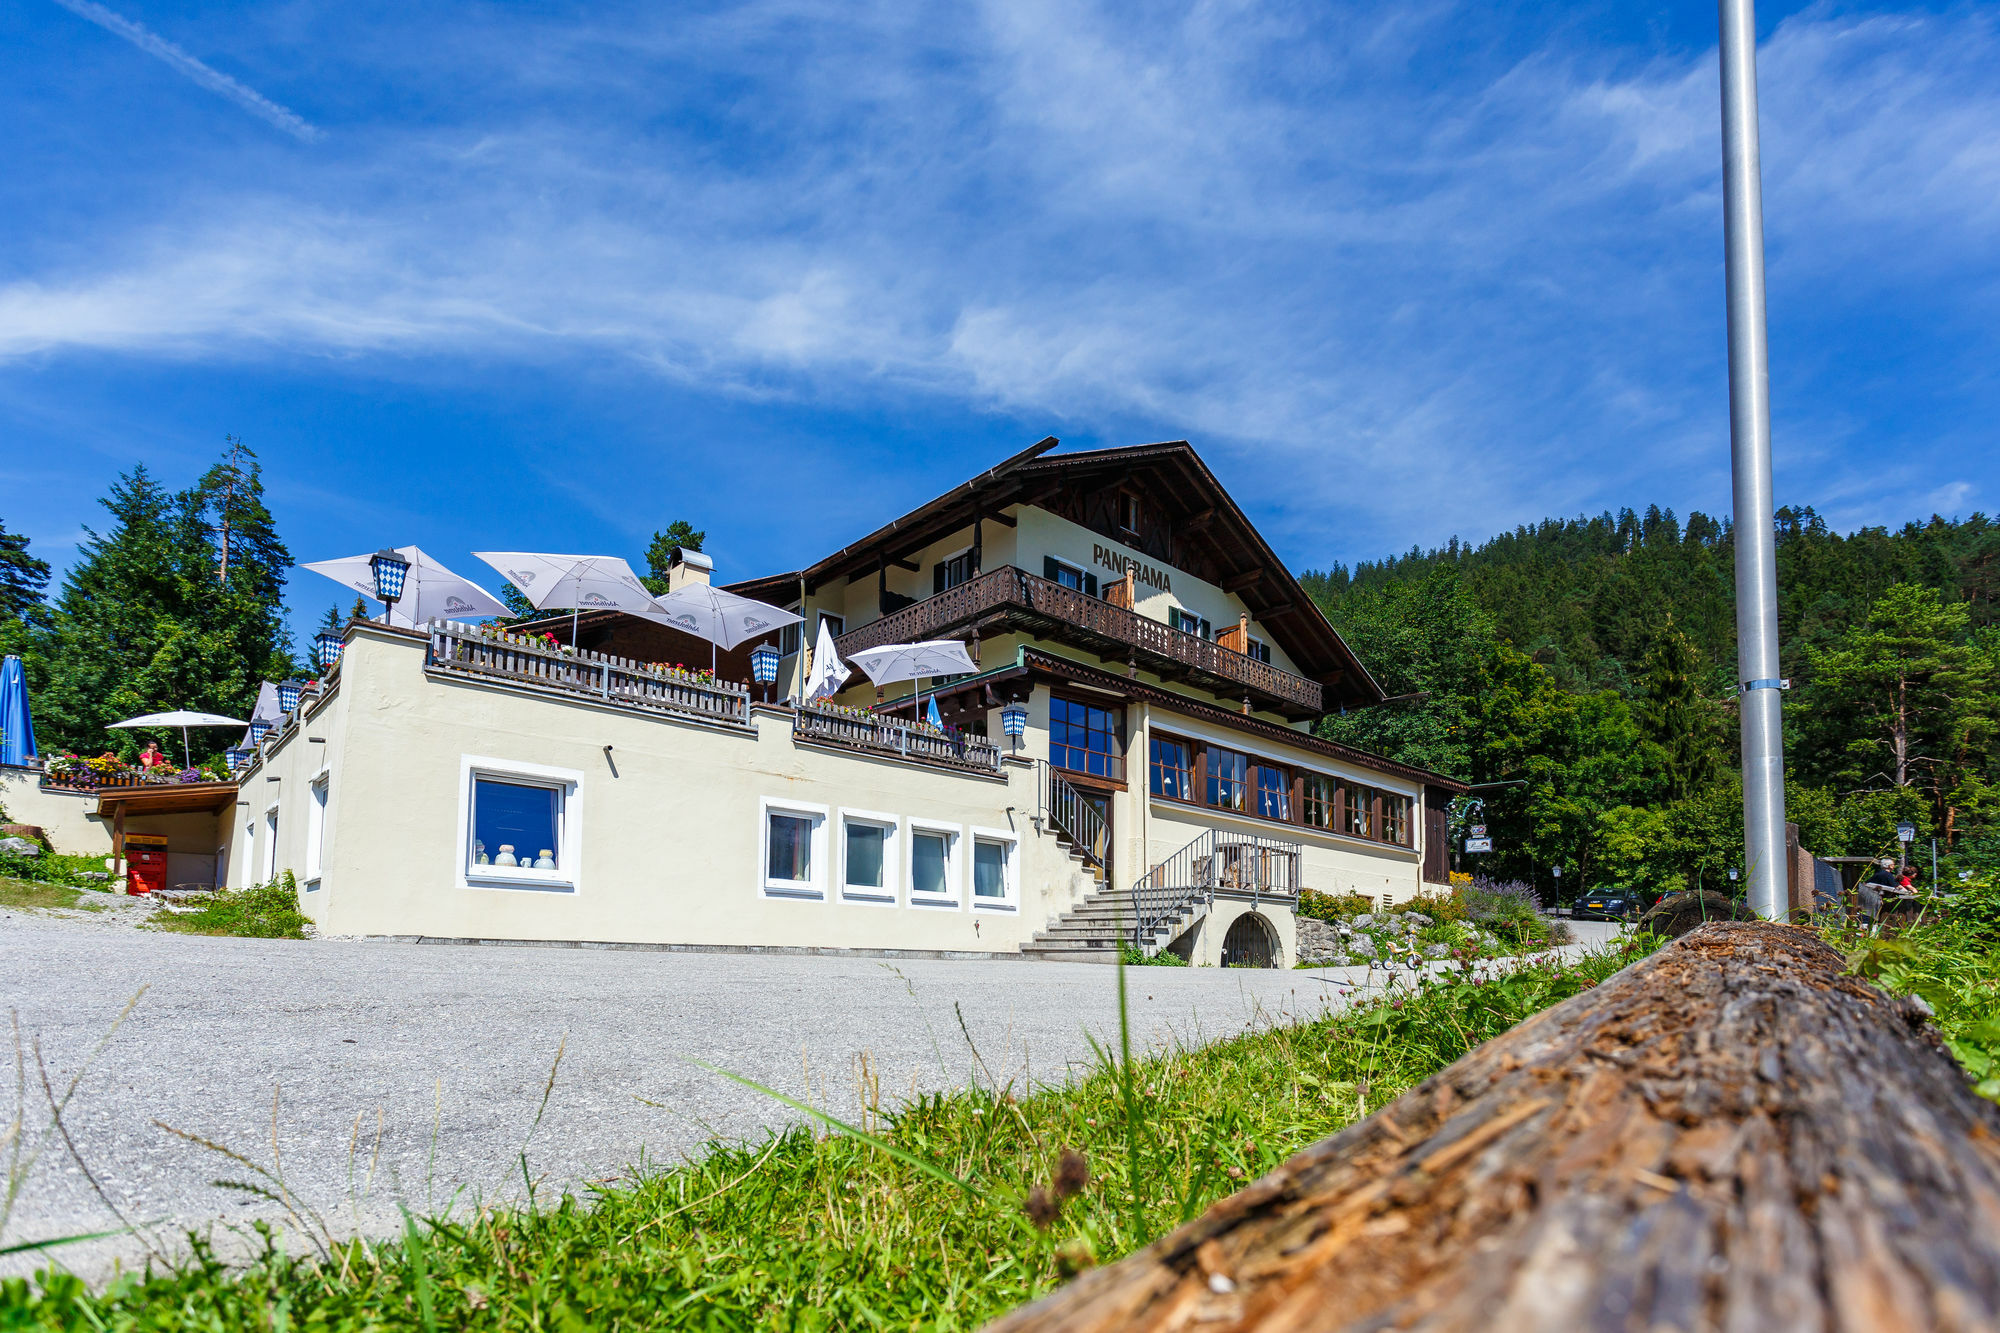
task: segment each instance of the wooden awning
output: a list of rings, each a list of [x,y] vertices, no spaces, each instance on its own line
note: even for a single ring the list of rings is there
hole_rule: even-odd
[[[205,782],[201,783],[170,783],[102,789],[99,793],[98,815],[107,817],[196,812],[219,812],[234,805],[239,789],[234,782]]]

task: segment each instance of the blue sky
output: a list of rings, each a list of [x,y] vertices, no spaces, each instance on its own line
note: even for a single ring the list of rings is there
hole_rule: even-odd
[[[1045,433],[1079,446],[1190,438],[1296,568],[1325,565],[1625,503],[1727,511],[1727,441],[1713,5],[1292,4],[870,3],[443,5],[16,0],[0,24],[0,518],[61,566],[112,475],[140,460],[183,485],[237,432],[261,453],[284,534],[302,561],[413,540],[477,578],[469,548],[639,552],[675,516],[705,528],[725,579],[796,567]],[[2000,392],[2000,23],[1993,8],[1764,5],[1759,12],[1778,493],[1847,525],[1994,508]],[[303,573],[291,590],[296,620],[315,621],[339,590]]]

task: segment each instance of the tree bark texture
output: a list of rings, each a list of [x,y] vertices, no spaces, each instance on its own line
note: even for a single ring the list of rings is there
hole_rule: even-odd
[[[997,1330],[1445,1330],[1655,1333],[1662,1330],[1992,1330],[2000,1327],[2000,1108],[1975,1096],[1919,1007],[1843,973],[1842,957],[1807,931],[1772,923],[1709,923],[1627,970],[1487,1043],[1370,1118],[1315,1146],[1163,1240],[998,1321]]]

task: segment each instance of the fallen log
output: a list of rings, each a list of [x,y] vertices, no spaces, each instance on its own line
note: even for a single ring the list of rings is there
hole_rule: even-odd
[[[1806,930],[1762,923],[1710,923],[1598,986],[1492,1040],[1368,1119],[1315,1146],[1161,1241],[996,1322],[1005,1333],[1047,1330],[1591,1330],[1991,1330],[2000,1327],[2000,1108],[1975,1096],[1916,1002],[1895,999],[1843,971],[1840,956]]]

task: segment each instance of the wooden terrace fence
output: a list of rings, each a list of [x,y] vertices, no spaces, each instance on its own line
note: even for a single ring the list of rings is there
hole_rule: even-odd
[[[506,631],[452,622],[431,622],[429,670],[527,684],[631,708],[747,725],[750,696],[748,686],[725,682],[699,682],[685,673],[606,654],[556,649]]]

